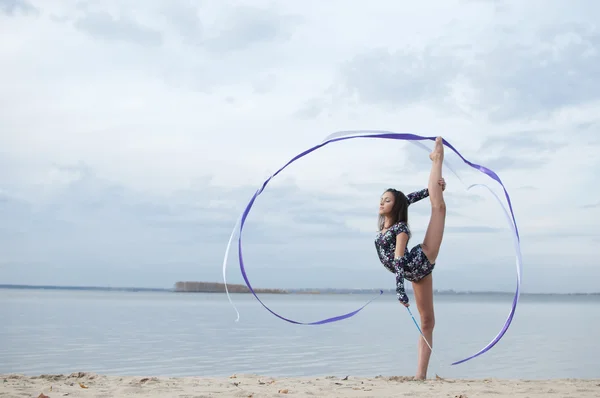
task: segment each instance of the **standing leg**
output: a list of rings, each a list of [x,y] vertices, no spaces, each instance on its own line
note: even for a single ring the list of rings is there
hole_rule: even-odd
[[[431,350],[427,343],[428,342],[433,348],[433,330],[435,325],[435,321],[433,299],[432,274],[430,274],[417,282],[412,283],[414,295],[418,311],[420,315],[420,328],[427,342],[424,342],[423,336],[419,336],[418,349],[418,360],[416,376],[417,379],[426,379],[429,362],[431,354]]]

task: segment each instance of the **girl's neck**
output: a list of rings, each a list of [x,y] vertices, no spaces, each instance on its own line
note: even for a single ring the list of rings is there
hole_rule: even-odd
[[[383,225],[384,229],[388,229],[389,228],[393,225],[391,218],[386,217],[385,216]]]

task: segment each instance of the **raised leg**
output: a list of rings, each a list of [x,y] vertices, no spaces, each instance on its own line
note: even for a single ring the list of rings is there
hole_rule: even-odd
[[[414,295],[418,311],[420,315],[420,321],[421,330],[427,342],[425,342],[422,336],[419,336],[418,349],[418,361],[415,379],[426,379],[431,353],[428,343],[433,347],[433,331],[435,324],[435,320],[433,300],[432,274],[430,274],[418,282],[412,282]]]
[[[423,241],[422,248],[429,261],[433,264],[435,263],[441,246],[445,224],[446,210],[442,187],[438,183],[442,176],[442,170],[444,154],[444,150],[441,136],[437,137],[435,143],[434,149],[429,156],[432,161],[432,163],[428,185],[429,195],[431,206],[431,214],[429,224]]]

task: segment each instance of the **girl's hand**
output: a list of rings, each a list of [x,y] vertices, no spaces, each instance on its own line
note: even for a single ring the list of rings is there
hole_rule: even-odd
[[[442,191],[444,191],[446,187],[446,183],[444,179],[445,178],[441,178],[438,182],[438,184],[442,186]]]

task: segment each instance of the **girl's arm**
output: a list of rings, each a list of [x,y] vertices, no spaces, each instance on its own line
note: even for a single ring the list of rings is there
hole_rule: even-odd
[[[407,197],[409,205],[419,201],[429,196],[429,192],[427,188],[421,190],[413,192],[408,194]]]
[[[394,267],[396,271],[396,292],[399,300],[406,306],[408,306],[409,299],[405,292],[404,283],[404,266],[406,265],[407,259],[405,255],[404,255],[408,240],[408,229],[405,225],[401,224],[398,229],[396,239],[396,247],[394,255]]]
[[[407,195],[407,197],[409,205],[413,203],[415,203],[429,196],[429,192],[427,188],[421,190],[413,192]],[[444,192],[446,184],[444,179],[442,177],[438,183],[442,186],[442,189]]]

